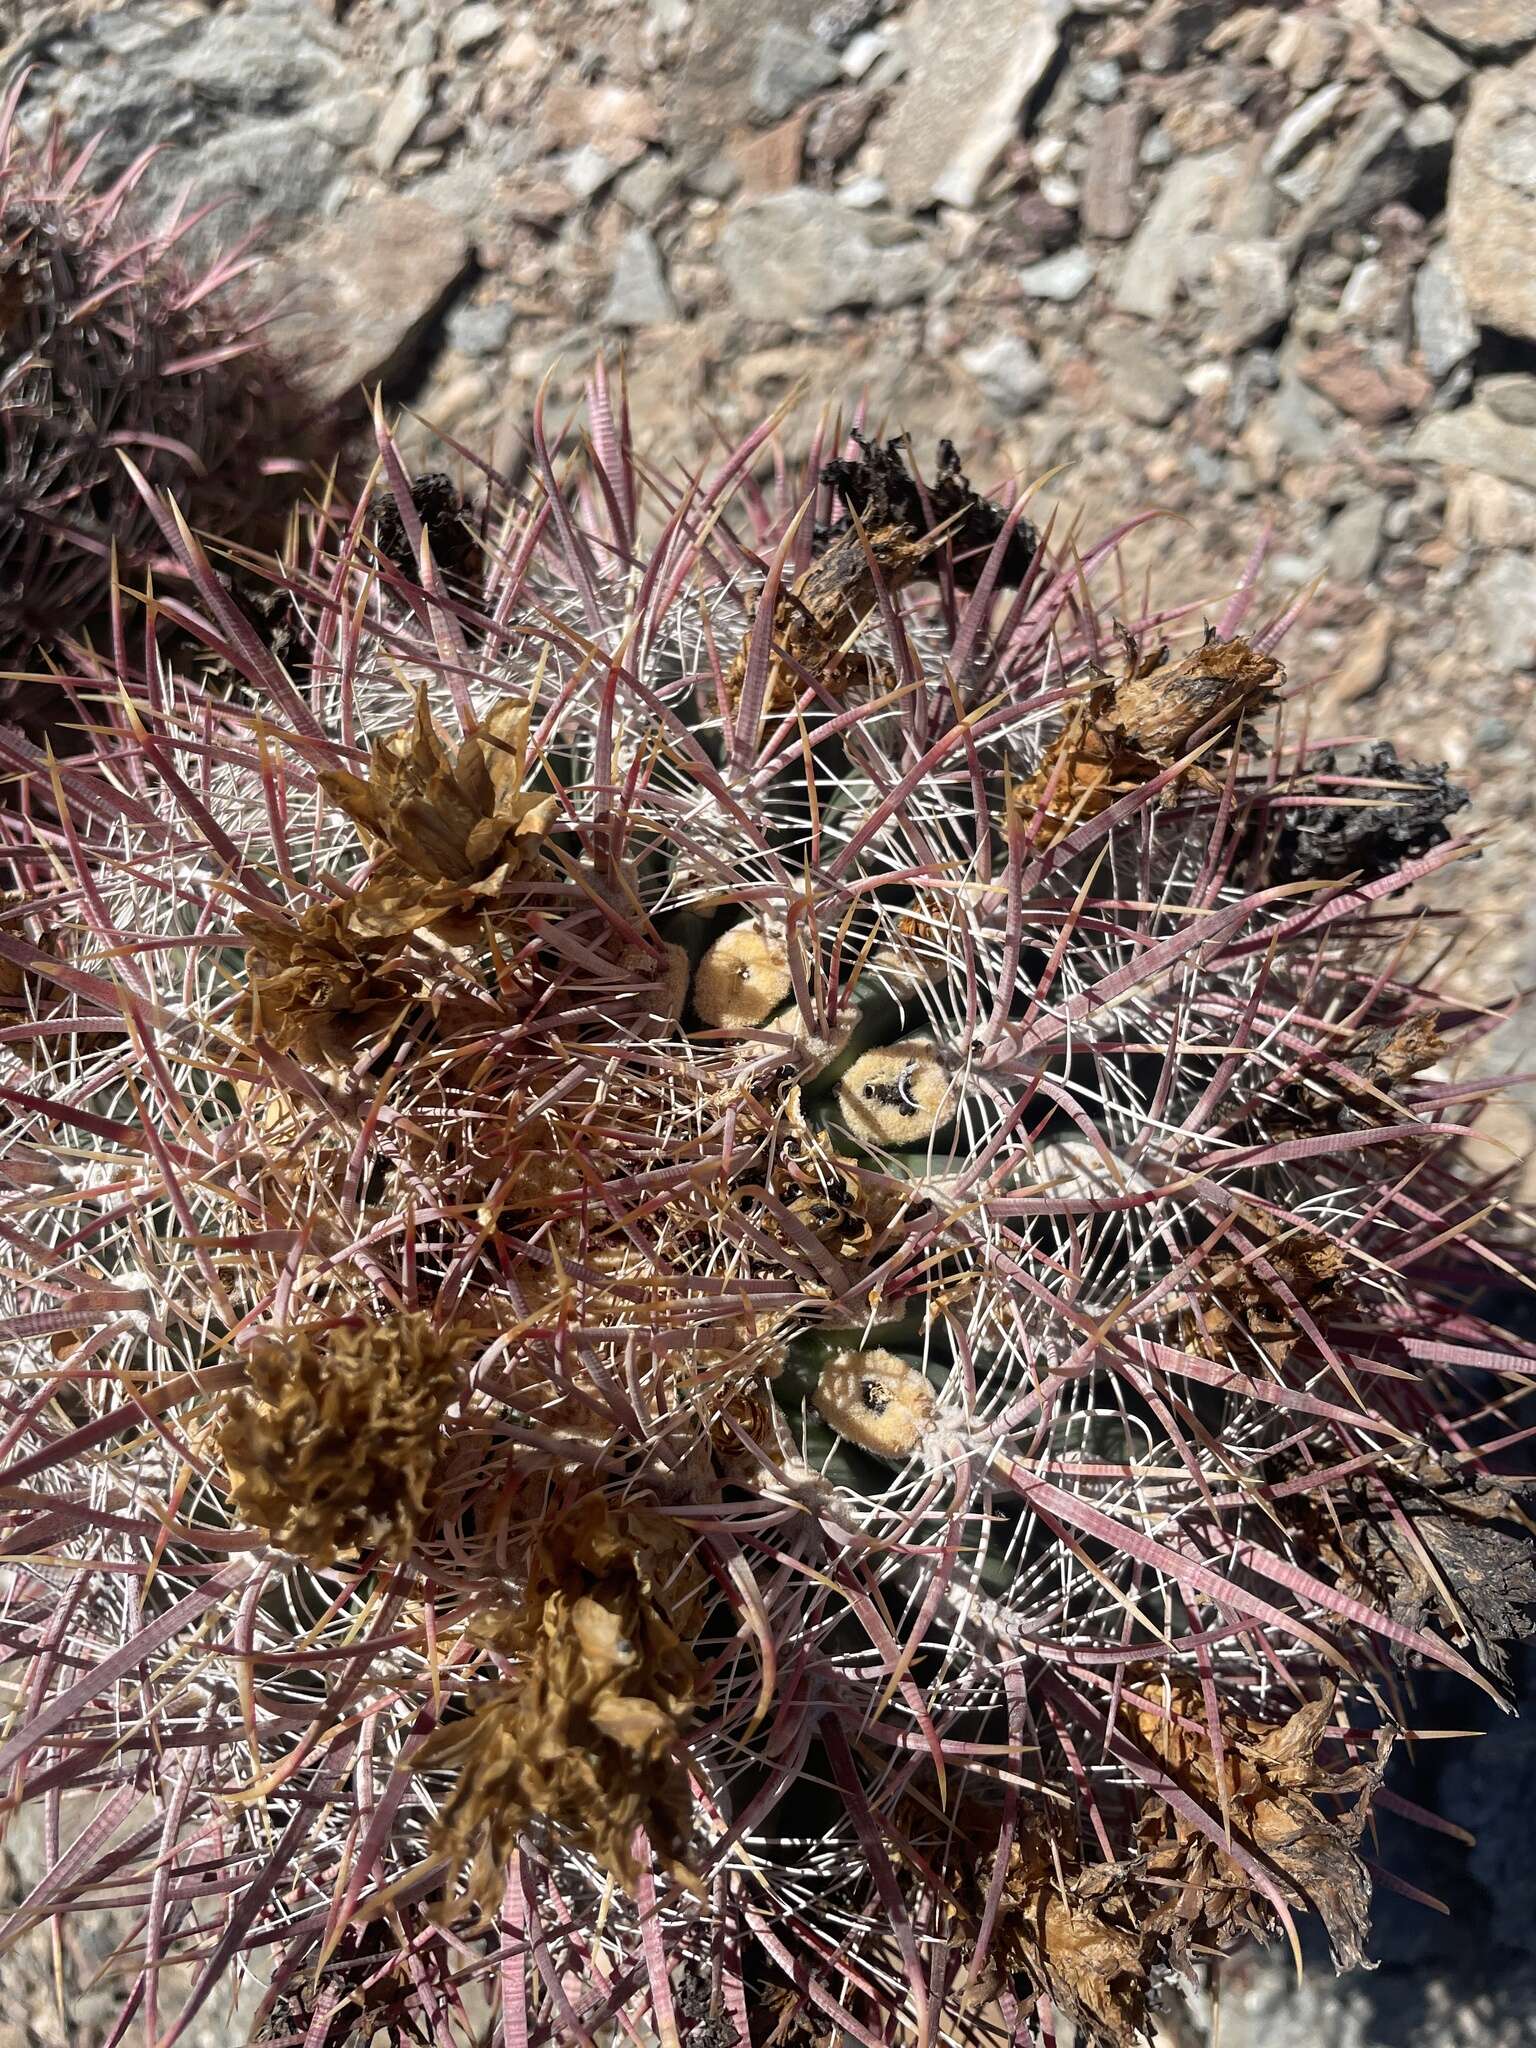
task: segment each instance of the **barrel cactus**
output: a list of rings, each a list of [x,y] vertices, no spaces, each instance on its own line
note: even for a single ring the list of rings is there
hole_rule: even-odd
[[[260,342],[259,326],[237,283],[249,261],[238,249],[199,269],[181,259],[186,233],[201,217],[182,206],[155,222],[138,216],[135,191],[153,153],[144,154],[105,190],[91,185],[91,148],[71,154],[57,129],[31,142],[17,121],[23,77],[0,108],[0,665],[38,667],[38,651],[97,611],[110,585],[115,550],[125,571],[142,572],[142,556],[159,531],[122,468],[122,454],[224,528],[261,500],[256,481],[258,425],[264,451],[275,444],[274,414],[296,419],[293,395]]]
[[[1217,615],[1138,613],[1116,575],[1121,534],[1068,546],[902,445],[820,436],[798,472],[765,422],[706,482],[640,463],[601,373],[579,443],[536,432],[530,484],[483,482],[441,571],[456,514],[410,480],[383,425],[375,500],[319,515],[255,614],[167,508],[158,515],[196,597],[165,600],[159,640],[124,630],[96,753],[30,774],[5,836],[14,889],[4,920],[7,1631],[16,1698],[0,1754],[18,1796],[48,1803],[52,1862],[10,1927],[128,1900],[124,2020],[170,2045],[229,1977],[262,2041],[1009,2043],[1070,2020],[1087,2043],[1138,2040],[1167,1975],[1316,1913],[1341,1965],[1361,1956],[1370,1887],[1361,1836],[1416,1664],[1493,1687],[1530,1588],[1515,1496],[1500,1476],[1536,1351],[1478,1318],[1476,1289],[1520,1259],[1461,1140],[1488,1087],[1457,1069],[1489,1018],[1439,995],[1416,884],[1464,852],[1443,778],[1304,739],[1250,572]],[[186,652],[199,635],[241,689]]]

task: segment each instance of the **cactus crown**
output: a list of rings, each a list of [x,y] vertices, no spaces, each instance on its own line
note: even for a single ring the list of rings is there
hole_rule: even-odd
[[[601,371],[564,472],[539,411],[528,492],[490,480],[474,520],[410,483],[387,432],[373,502],[321,510],[256,626],[184,527],[161,515],[196,596],[166,599],[140,659],[74,678],[106,701],[97,755],[30,778],[6,842],[20,893],[5,915],[8,1311],[39,1396],[13,1414],[11,1634],[31,1649],[5,1761],[145,1821],[127,1860],[161,1873],[196,1855],[219,1897],[160,1887],[135,1995],[156,2019],[167,1961],[198,1957],[182,2025],[232,1966],[265,1982],[263,2012],[471,2037],[480,1992],[534,2039],[766,2040],[1009,2041],[1040,1999],[1101,2044],[1135,2039],[1159,1971],[1317,1911],[1341,1962],[1359,1957],[1369,1888],[1358,1840],[1393,1728],[1399,1659],[1475,1674],[1520,1617],[1469,1559],[1518,1555],[1495,1465],[1527,1354],[1463,1305],[1498,1253],[1456,1145],[1484,1090],[1448,1073],[1486,1020],[1431,992],[1410,885],[1465,850],[1406,780],[1293,742],[1273,624],[1244,634],[1252,574],[1208,630],[1175,613],[1130,618],[1114,536],[1079,550],[970,490],[951,451],[928,484],[897,445],[862,442],[763,493],[768,421],[707,481],[654,478]],[[1322,819],[1395,817],[1377,874]],[[50,1907],[90,1893],[106,1847],[62,1864]]]

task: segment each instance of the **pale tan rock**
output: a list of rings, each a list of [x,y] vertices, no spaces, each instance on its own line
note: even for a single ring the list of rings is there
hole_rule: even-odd
[[[1536,340],[1536,76],[1535,52],[1516,67],[1483,71],[1475,80],[1452,160],[1447,213],[1449,243],[1474,317],[1481,325]]]

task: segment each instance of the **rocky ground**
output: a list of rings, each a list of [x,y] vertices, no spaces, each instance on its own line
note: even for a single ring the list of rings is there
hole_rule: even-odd
[[[317,395],[343,404],[364,380],[514,470],[539,380],[574,395],[595,350],[625,351],[640,437],[655,454],[683,459],[808,384],[791,438],[832,398],[910,431],[924,460],[947,433],[979,479],[1042,478],[1040,506],[1090,533],[1151,504],[1169,514],[1128,544],[1128,568],[1170,602],[1219,595],[1266,529],[1270,602],[1318,587],[1286,657],[1314,689],[1296,715],[1450,765],[1472,792],[1486,851],[1441,886],[1478,916],[1462,986],[1491,1003],[1536,980],[1536,914],[1527,903],[1536,816],[1536,0],[1347,0],[1241,6],[1206,0],[716,0],[126,0],[0,0],[0,69],[30,66],[24,108],[102,137],[101,173],[163,143],[151,186],[229,200],[205,236],[267,224],[266,283],[289,303],[273,334],[310,358]],[[1536,2041],[1536,1956],[1528,1857],[1510,1838],[1509,1813],[1536,1810],[1536,1746],[1515,1726],[1428,1772],[1438,1805],[1485,1831],[1476,1851],[1415,1833],[1398,1864],[1455,1909],[1449,1924],[1416,1906],[1384,1914],[1380,1972],[1339,1986],[1315,1972],[1299,1994],[1269,1960],[1228,1971],[1219,2016],[1223,2043],[1368,2048]],[[1536,1131],[1518,1106],[1491,1117],[1488,1143],[1529,1149]],[[6,2001],[0,2042],[55,2043],[55,2033]],[[1500,1034],[1507,1062],[1536,1061],[1536,1025]],[[1207,2039],[1214,2012],[1197,2001],[1169,2038]]]

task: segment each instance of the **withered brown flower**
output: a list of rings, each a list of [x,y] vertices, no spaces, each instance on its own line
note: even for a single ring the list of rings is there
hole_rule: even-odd
[[[1229,735],[1268,701],[1283,674],[1279,663],[1239,638],[1223,641],[1210,634],[1200,648],[1178,663],[1169,663],[1166,645],[1144,656],[1127,641],[1127,673],[1120,681],[1105,680],[1070,712],[1061,731],[1021,794],[1020,807],[1026,818],[1042,811],[1036,843],[1048,848],[1083,821],[1098,815],[1120,797],[1177,763],[1199,736]],[[1186,773],[1210,786],[1213,778],[1196,763]]]
[[[320,775],[321,785],[369,842],[389,850],[410,873],[429,881],[469,885],[502,880],[529,867],[554,818],[558,799],[522,790],[528,726],[527,706],[507,697],[494,705],[482,723],[452,751],[434,726],[425,688],[418,694],[415,724],[374,742],[367,779],[342,771]]]
[[[466,1331],[436,1330],[426,1314],[411,1312],[352,1327],[297,1329],[258,1339],[246,1357],[250,1388],[229,1398],[217,1443],[228,1470],[231,1499],[240,1518],[265,1529],[273,1542],[317,1565],[328,1566],[344,1553],[376,1548],[394,1560],[406,1556],[429,1503],[431,1485],[443,1445],[443,1417],[457,1384],[459,1356],[470,1339]]]
[[[402,961],[400,940],[362,934],[356,929],[357,898],[311,906],[294,921],[249,917],[238,920],[238,927],[252,942],[246,957],[248,987],[234,1024],[242,1036],[261,1038],[280,1052],[293,1052],[306,1062],[350,1064],[362,1043],[399,1017],[419,984],[419,975]]]
[[[616,1508],[599,1494],[589,1494],[540,1527],[519,1607],[490,1621],[485,1635],[516,1666],[510,1684],[493,1687],[466,1718],[438,1729],[410,1758],[412,1771],[454,1765],[460,1773],[439,1825],[438,1845],[450,1853],[464,1893],[487,1915],[501,1903],[505,1867],[521,1831],[537,1818],[571,1836],[621,1884],[633,1888],[638,1874],[631,1838],[643,1825],[659,1862],[683,1883],[694,1883],[687,1859],[692,1793],[675,1741],[703,1694],[704,1676],[688,1645],[702,1614],[703,1576],[689,1558],[688,1531],[645,1507]]]

